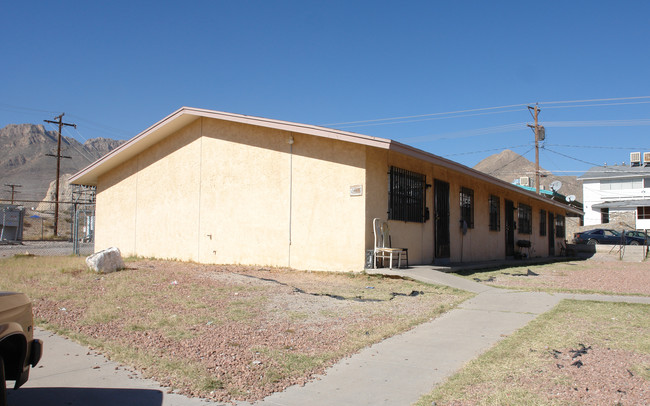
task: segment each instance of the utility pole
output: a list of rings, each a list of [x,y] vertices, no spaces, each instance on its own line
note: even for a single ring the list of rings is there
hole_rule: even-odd
[[[53,156],[57,158],[56,178],[55,199],[55,208],[54,231],[54,236],[58,236],[58,225],[59,203],[59,188],[60,166],[60,162],[61,158],[72,158],[67,156],[61,156],[61,150],[62,128],[64,126],[70,126],[76,128],[76,124],[65,123],[61,120],[65,113],[62,114],[54,118],[57,121],[43,120],[48,123],[58,124],[58,132],[57,151],[57,155],[49,154],[45,154],[49,156]]]
[[[533,128],[534,132],[535,140],[535,162],[536,166],[535,175],[535,179],[536,193],[540,195],[540,178],[539,155],[539,141],[543,141],[545,138],[545,130],[543,126],[538,126],[538,115],[540,110],[537,103],[534,107],[528,106],[529,111],[533,109],[534,122],[534,126],[528,125],[529,127]]]
[[[15,190],[16,187],[22,187],[22,185],[16,184],[5,184],[5,186],[11,187],[11,203],[13,206],[14,202],[14,194],[21,193]]]

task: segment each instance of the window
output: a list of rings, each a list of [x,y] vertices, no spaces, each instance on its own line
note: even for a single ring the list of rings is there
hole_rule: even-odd
[[[556,237],[563,238],[565,238],[565,218],[563,215],[557,214],[555,218],[555,223]]]
[[[642,220],[642,219],[646,219],[646,220],[650,219],[650,206],[640,206],[642,207],[637,207],[637,219]]]
[[[472,189],[461,187],[460,194],[461,222],[463,219],[466,223],[468,228],[474,228],[474,192]]]
[[[389,204],[388,219],[423,223],[426,221],[425,214],[425,203],[426,175],[413,172],[399,168],[391,167],[389,174]]]
[[[600,190],[615,190],[636,189],[640,189],[644,187],[644,178],[638,178],[636,179],[616,179],[600,180]]]
[[[601,211],[601,224],[604,224],[609,223],[609,208],[601,208],[600,213]]]
[[[489,200],[489,230],[496,231],[500,231],[500,199],[498,196],[490,195]]]
[[[546,236],[547,222],[547,212],[544,210],[540,210],[540,236]]]
[[[519,233],[524,234],[532,234],[532,210],[530,206],[520,203],[518,210],[518,220],[519,224],[518,227]]]

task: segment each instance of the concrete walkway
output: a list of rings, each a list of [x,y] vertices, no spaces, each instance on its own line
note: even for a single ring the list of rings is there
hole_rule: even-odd
[[[418,267],[407,270],[408,277],[425,282],[442,284],[477,293],[475,297],[463,303],[457,308],[432,321],[419,326],[403,334],[387,339],[343,360],[328,370],[324,376],[301,387],[294,386],[280,393],[273,394],[255,405],[273,406],[324,405],[410,405],[468,362],[514,331],[524,326],[538,315],[550,309],[559,302],[562,298],[542,293],[530,293],[491,288],[463,278],[424,267]]]
[[[614,301],[650,304],[650,297],[561,294],[552,294],[537,292],[524,292],[494,288],[425,266],[401,270],[381,270],[377,273],[405,276],[423,282],[444,285],[476,293],[475,297],[463,303],[457,308],[432,321],[419,326],[403,334],[384,340],[337,364],[328,370],[324,376],[301,387],[291,387],[283,392],[274,394],[255,404],[265,406],[334,405],[410,405],[476,357],[541,314],[551,309],[563,299]]]
[[[405,333],[385,340],[341,361],[326,371],[325,375],[303,386],[293,386],[280,393],[276,393],[254,404],[258,406],[347,405],[410,405],[476,357],[544,312],[548,311],[563,299],[633,302],[650,304],[649,297],[558,294],[523,292],[494,288],[425,266],[399,270],[379,270],[383,273],[406,276],[423,282],[446,285],[478,294],[453,310],[430,322],[421,325]],[[146,380],[99,355],[90,353],[87,348],[40,329],[36,334],[45,341],[44,358],[34,370],[27,384],[18,391],[9,391],[9,405],[32,404],[99,406],[116,404],[154,406],[197,406],[209,403],[169,393],[154,381]]]

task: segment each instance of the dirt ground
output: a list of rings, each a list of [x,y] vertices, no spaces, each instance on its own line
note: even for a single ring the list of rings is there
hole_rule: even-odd
[[[567,348],[550,349],[541,355],[545,360],[546,366],[535,376],[518,377],[518,385],[547,398],[549,404],[610,405],[650,405],[650,353],[642,353],[594,345],[578,346]],[[626,262],[606,260],[587,260],[507,269],[474,274],[474,278],[492,286],[514,288],[520,287],[546,289],[554,291],[591,291],[614,294],[630,294],[650,296],[650,262]],[[647,328],[638,333],[644,335],[650,334]],[[584,340],[587,344],[590,339],[587,335]],[[576,329],[580,322],[576,320]],[[631,328],[640,328],[632,324]]]
[[[198,311],[178,305],[193,294],[191,286],[204,286],[209,292],[220,292],[217,296],[204,295],[201,299],[215,314],[229,317],[194,324],[186,337],[171,336],[163,330],[133,327],[148,324],[153,316],[125,306],[119,318],[96,323],[88,323],[84,308],[75,308],[75,304],[43,298],[35,300],[35,316],[65,329],[99,339],[125,343],[152,357],[162,359],[171,353],[175,358],[192,360],[210,373],[213,379],[200,388],[144,364],[134,366],[179,393],[221,401],[245,400],[254,401],[294,384],[302,384],[340,359],[357,351],[359,340],[378,341],[407,315],[426,314],[434,307],[446,310],[453,308],[459,299],[458,295],[405,281],[381,287],[372,280],[351,283],[351,276],[235,266],[208,266],[176,262],[143,260],[129,263],[127,272],[149,273],[156,286],[136,283],[132,286],[134,296],[145,295],[152,289],[170,291],[168,299],[157,303],[155,312],[167,314],[171,317],[187,317]],[[522,386],[546,395],[550,404],[650,404],[650,355],[594,347],[582,356],[583,367],[578,369],[568,357],[572,348],[558,348],[560,360],[548,355],[548,367],[532,380],[520,382]],[[590,260],[524,267],[474,274],[474,278],[496,286],[645,295],[650,295],[650,263],[615,262]],[[90,279],[88,289],[92,294],[103,295],[109,292],[109,277]],[[568,381],[576,383],[570,390],[547,383]],[[327,358],[333,352],[341,355]],[[328,294],[336,291],[340,296]],[[324,354],[326,359],[318,362]]]
[[[632,262],[584,260],[514,268],[471,275],[474,279],[495,286],[514,288],[519,287],[547,289],[561,291],[587,291],[614,294],[633,294],[650,296],[650,262]]]
[[[64,271],[74,283],[76,292],[63,292],[64,286],[39,287],[51,290],[65,299],[54,300],[46,295],[34,299],[34,317],[60,329],[104,343],[98,350],[119,361],[115,347],[128,348],[134,352],[127,363],[178,393],[219,401],[258,400],[292,385],[303,384],[337,361],[372,343],[428,320],[454,307],[470,295],[448,288],[440,288],[411,281],[364,275],[351,275],[239,266],[212,266],[181,262],[142,260],[128,263],[126,270],[100,277],[81,271]],[[121,302],[113,299],[121,294]]]

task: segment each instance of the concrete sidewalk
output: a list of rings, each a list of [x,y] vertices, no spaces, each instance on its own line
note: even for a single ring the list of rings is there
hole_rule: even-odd
[[[264,406],[333,405],[410,405],[468,362],[514,331],[524,326],[538,315],[550,309],[562,299],[543,293],[526,293],[492,288],[452,275],[429,269],[409,269],[409,277],[431,283],[443,284],[479,293],[475,297],[465,302],[455,309],[432,321],[419,326],[403,334],[387,339],[343,360],[328,370],[324,376],[301,387],[291,387],[283,392],[274,394],[255,404]]]

